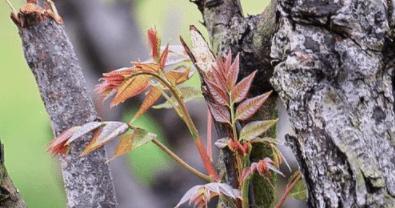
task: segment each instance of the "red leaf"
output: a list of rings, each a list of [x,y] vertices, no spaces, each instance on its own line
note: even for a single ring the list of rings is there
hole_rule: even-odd
[[[190,69],[183,69],[181,70],[172,70],[168,71],[165,73],[165,77],[173,84],[177,85],[182,83],[188,80],[189,78]]]
[[[156,29],[152,28],[148,30],[147,33],[148,38],[151,49],[151,54],[154,60],[159,61],[160,57],[160,40],[157,33]]]
[[[225,91],[223,91],[223,89],[213,82],[206,80],[206,84],[212,97],[217,103],[222,105],[225,106],[229,105],[229,97]]]
[[[115,106],[126,101],[126,100],[135,96],[143,92],[149,85],[149,76],[143,75],[141,75],[136,77],[130,78],[123,83],[119,88],[116,94],[111,103],[111,106]]]
[[[169,46],[167,45],[163,52],[162,52],[159,63],[160,63],[160,68],[163,69],[164,69],[167,61],[167,59],[169,52]]]
[[[144,100],[136,114],[134,116],[132,120],[133,121],[137,119],[147,111],[151,106],[155,104],[155,102],[159,99],[161,95],[161,91],[157,88],[156,87],[152,87],[148,92]]]
[[[272,91],[269,92],[256,97],[248,99],[243,102],[237,107],[236,114],[236,118],[240,120],[246,120],[253,116],[260,108],[262,105],[268,98],[272,92]]]
[[[49,145],[47,151],[54,155],[63,155],[67,153],[68,149],[67,140],[81,127],[77,126],[79,127],[72,127],[65,131],[52,141]]]
[[[229,123],[230,125],[230,114],[228,108],[217,104],[212,103],[208,103],[208,107],[213,117],[217,122],[224,123]]]
[[[122,84],[126,77],[130,76],[133,72],[133,68],[122,68],[108,73],[104,73],[102,78],[100,79],[101,83],[97,85],[95,91],[100,95],[104,97],[107,96],[115,89],[120,85]]]
[[[232,63],[232,54],[230,50],[227,55],[224,58],[223,64],[224,74],[228,74]]]
[[[248,93],[252,83],[257,71],[255,71],[246,77],[242,80],[233,88],[231,93],[232,97],[232,102],[236,103],[240,102],[245,99]]]
[[[231,66],[229,68],[227,74],[227,85],[228,89],[233,89],[237,81],[239,73],[240,66],[239,65],[240,60],[239,59],[239,55],[237,55]]]

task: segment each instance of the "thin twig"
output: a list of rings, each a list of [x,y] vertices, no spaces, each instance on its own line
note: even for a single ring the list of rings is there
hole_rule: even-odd
[[[212,125],[213,123],[211,114],[209,110],[208,109],[207,118],[207,152],[211,161],[213,161],[212,142]]]
[[[16,16],[17,15],[17,11],[15,7],[14,7],[10,1],[11,0],[5,0],[7,4],[10,8],[12,10],[12,14]]]
[[[211,181],[210,177],[207,175],[202,173],[196,169],[191,166],[179,157],[173,152],[158,140],[154,138],[153,143],[155,144],[162,150],[175,160],[175,161],[183,167],[188,170],[195,175],[206,181]]]
[[[290,184],[288,184],[284,193],[279,201],[275,207],[276,208],[281,208],[285,202],[289,194],[293,188],[297,183],[297,182],[301,180],[301,174],[302,173],[298,172]]]

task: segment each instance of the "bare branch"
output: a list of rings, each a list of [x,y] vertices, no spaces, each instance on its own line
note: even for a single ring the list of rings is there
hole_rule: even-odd
[[[85,81],[80,67],[72,46],[66,34],[63,26],[54,20],[53,11],[43,9],[37,5],[31,4],[22,8],[18,14],[17,24],[22,41],[26,59],[36,79],[43,100],[48,113],[52,122],[52,127],[56,135],[73,126],[96,120],[97,114],[85,85]],[[72,145],[69,156],[61,159],[62,170],[68,201],[68,207],[116,207],[117,203],[115,198],[111,175],[108,167],[106,163],[106,153],[104,149],[99,150],[87,157],[79,157],[80,152],[89,139],[87,136],[80,142]]]

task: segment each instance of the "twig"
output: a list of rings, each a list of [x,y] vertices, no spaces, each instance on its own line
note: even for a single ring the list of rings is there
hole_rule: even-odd
[[[9,0],[5,0],[7,4],[10,8],[12,11],[12,15],[16,17],[17,15],[17,10],[16,9]]]
[[[276,208],[281,208],[285,202],[289,194],[293,188],[297,183],[297,182],[301,180],[301,174],[299,171],[295,176],[291,183],[287,185],[285,192],[282,196],[281,198],[275,207]]]
[[[212,125],[213,123],[211,114],[209,110],[208,109],[207,118],[207,152],[211,161],[213,161],[212,142]]]
[[[210,177],[209,176],[202,173],[191,166],[179,157],[173,152],[158,140],[154,138],[153,143],[155,144],[162,150],[175,160],[175,161],[183,167],[191,172],[195,175],[206,181],[211,181]]]

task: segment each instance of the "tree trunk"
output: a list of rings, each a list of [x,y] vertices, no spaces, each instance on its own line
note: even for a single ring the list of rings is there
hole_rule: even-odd
[[[394,1],[364,0],[324,0],[320,1],[308,0],[284,0],[274,1],[262,14],[255,16],[243,17],[238,0],[195,0],[201,11],[215,50],[220,51],[232,49],[233,52],[241,52],[243,69],[260,70],[260,82],[254,84],[256,89],[268,89],[267,83],[272,73],[271,83],[285,104],[295,131],[295,136],[288,135],[287,140],[297,158],[307,184],[309,195],[308,203],[310,207],[395,207],[395,155],[394,80],[394,28],[395,24]],[[275,66],[274,74],[269,63]]]
[[[12,182],[10,176],[9,176],[5,167],[4,160],[4,148],[3,143],[2,145],[0,141],[0,208],[26,208],[26,205],[19,192]]]
[[[80,67],[72,46],[68,39],[63,26],[57,22],[54,21],[53,16],[43,12],[42,8],[33,9],[31,7],[24,7],[18,15],[18,19],[13,18],[18,26],[23,45],[26,60],[36,79],[44,103],[52,122],[52,127],[56,135],[73,126],[79,125],[98,119],[90,96],[85,86],[85,81]],[[61,163],[64,182],[68,200],[68,207],[84,208],[93,207],[117,207],[111,175],[108,166],[105,162],[107,158],[105,150],[101,149],[86,157],[79,156],[83,148],[89,141],[89,137],[86,137],[75,144],[71,146],[70,154],[60,159]]]
[[[280,12],[280,28],[274,38],[271,52],[276,65],[272,82],[281,99],[285,104],[295,131],[296,136],[287,136],[287,140],[296,155],[308,186],[309,196],[308,204],[312,207],[395,207],[395,131],[393,73],[394,50],[391,29],[393,30],[392,5],[386,5],[392,1],[365,0],[339,1],[280,0],[278,8]]]
[[[204,23],[208,31],[212,48],[215,53],[219,56],[224,56],[230,49],[233,55],[240,54],[240,75],[239,79],[248,75],[256,69],[258,72],[252,88],[252,96],[260,94],[271,90],[272,88],[269,82],[273,69],[270,63],[270,54],[271,38],[275,31],[277,23],[275,18],[276,0],[261,14],[256,16],[244,17],[239,0],[197,0],[193,2],[197,5],[203,16]],[[250,203],[251,207],[268,207],[272,206],[275,198],[275,192],[272,186],[275,182],[274,176],[270,182],[259,176],[254,176],[251,187],[251,194]],[[237,184],[237,177],[234,165],[236,160],[231,151],[226,149],[221,151],[221,155],[219,159],[219,166],[221,173],[225,174],[225,181],[235,187]],[[260,119],[267,120],[276,118],[276,95],[272,96],[261,110]],[[272,150],[264,146],[260,145],[253,148],[250,159],[255,162],[272,155]],[[228,137],[230,133],[225,130],[221,123],[215,123],[218,138]],[[275,131],[271,131],[267,136],[274,136]],[[206,99],[211,99],[206,95]]]

